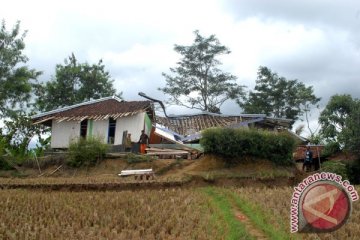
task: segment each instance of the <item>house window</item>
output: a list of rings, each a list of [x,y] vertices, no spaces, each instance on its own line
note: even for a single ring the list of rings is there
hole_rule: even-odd
[[[80,137],[85,138],[86,138],[88,125],[88,121],[87,119],[82,121],[81,120],[80,127]]]
[[[116,124],[116,119],[115,121],[112,117],[111,119],[110,117],[109,122],[108,139],[108,143],[110,144],[114,144],[115,140]]]

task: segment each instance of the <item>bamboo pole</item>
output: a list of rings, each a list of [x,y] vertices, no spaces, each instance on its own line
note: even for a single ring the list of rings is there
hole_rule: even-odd
[[[321,168],[321,163],[320,158],[319,147],[317,146],[318,162],[319,162],[319,171]]]

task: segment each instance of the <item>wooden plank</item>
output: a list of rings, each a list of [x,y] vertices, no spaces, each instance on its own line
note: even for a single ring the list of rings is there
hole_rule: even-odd
[[[64,121],[70,117],[63,117],[61,118],[56,118],[56,122],[59,123],[63,121]]]
[[[47,117],[49,118],[45,118],[42,120],[37,121],[34,123],[32,124],[39,124],[47,121],[50,120],[51,120],[55,117]]]
[[[178,152],[176,151],[184,152],[184,150],[170,149],[154,148],[146,148],[146,151],[149,152],[155,152],[153,151],[158,152]]]
[[[151,169],[136,169],[134,170],[122,170],[120,174],[117,175],[122,176],[126,176],[135,175],[139,175],[154,174],[153,170]]]
[[[149,152],[145,154],[148,155],[179,155],[186,154],[190,154],[189,152],[185,151],[180,151],[172,152],[168,151],[170,152]]]
[[[122,170],[122,172],[145,172],[152,171],[152,168],[148,169],[134,169]]]

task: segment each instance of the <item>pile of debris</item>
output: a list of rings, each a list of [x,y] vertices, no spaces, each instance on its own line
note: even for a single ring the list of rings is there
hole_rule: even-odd
[[[191,152],[189,151],[180,150],[176,149],[158,148],[146,148],[146,155],[154,156],[158,156],[160,158],[177,158],[175,159],[182,158],[191,159]]]

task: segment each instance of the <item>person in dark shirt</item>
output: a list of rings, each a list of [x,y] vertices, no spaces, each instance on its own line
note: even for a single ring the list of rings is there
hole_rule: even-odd
[[[139,141],[140,145],[140,153],[145,154],[146,152],[145,150],[148,144],[149,138],[147,134],[146,134],[144,130],[141,131],[142,135],[141,133]]]
[[[303,165],[303,172],[305,169],[306,166],[308,168],[306,169],[311,169],[312,164],[313,160],[313,154],[309,146],[308,145],[305,153],[305,155]]]

